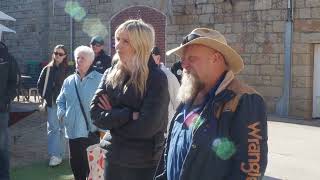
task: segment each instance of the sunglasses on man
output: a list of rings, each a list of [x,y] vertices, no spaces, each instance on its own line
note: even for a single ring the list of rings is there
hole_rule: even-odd
[[[182,45],[183,45],[193,40],[202,37],[200,35],[194,34],[190,34],[188,35],[183,38]]]
[[[104,46],[101,44],[97,43],[93,43],[90,45],[98,47]]]

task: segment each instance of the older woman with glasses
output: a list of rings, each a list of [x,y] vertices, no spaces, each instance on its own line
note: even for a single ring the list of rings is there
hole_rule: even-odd
[[[92,68],[92,64],[95,56],[93,50],[87,46],[80,46],[75,49],[74,54],[76,65],[76,73],[68,77],[64,82],[60,93],[57,99],[57,103],[58,109],[57,113],[58,117],[64,124],[66,131],[66,137],[69,141],[70,157],[70,162],[73,173],[76,180],[85,180],[89,173],[89,169],[88,164],[86,148],[91,145],[99,143],[99,137],[96,126],[92,124],[89,105],[99,84],[102,74],[99,73]]]
[[[115,45],[116,53],[113,59],[118,63],[106,70],[98,90],[91,104],[91,114],[94,124],[103,129],[109,129],[112,137],[111,141],[111,145],[107,146],[107,161],[105,171],[105,178],[108,180],[148,180],[152,179],[154,173],[163,148],[164,140],[164,134],[167,125],[169,96],[168,87],[166,76],[157,66],[151,56],[151,51],[154,45],[154,41],[155,37],[153,28],[141,20],[128,20],[119,26],[115,32]]]
[[[39,77],[37,85],[40,93],[45,101],[48,114],[47,128],[48,142],[48,153],[50,157],[49,166],[57,166],[62,162],[62,158],[64,154],[65,144],[64,133],[63,126],[58,119],[57,114],[56,98],[59,94],[62,85],[64,80],[67,76],[68,68],[67,57],[67,51],[64,45],[57,45],[54,49],[51,58],[51,60],[48,65],[43,68],[41,73]]]

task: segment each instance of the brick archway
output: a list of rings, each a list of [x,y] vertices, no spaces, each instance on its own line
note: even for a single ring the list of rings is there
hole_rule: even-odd
[[[120,24],[129,19],[136,19],[140,18],[147,23],[151,24],[154,27],[155,31],[155,45],[159,47],[161,50],[161,59],[164,63],[165,61],[165,47],[166,41],[165,43],[166,23],[166,17],[164,14],[157,10],[153,8],[145,6],[135,6],[124,9],[117,14],[112,17],[111,20],[110,26],[111,30],[110,42],[111,46],[111,53],[113,56],[115,52],[114,45],[114,33],[116,29]]]

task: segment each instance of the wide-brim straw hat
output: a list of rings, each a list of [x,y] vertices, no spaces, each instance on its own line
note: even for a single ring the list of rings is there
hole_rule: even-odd
[[[223,35],[219,32],[218,31],[206,28],[196,28],[189,34],[184,38],[183,42],[180,46],[170,50],[166,52],[166,55],[169,55],[173,53],[179,56],[180,57],[182,57],[183,49],[187,46],[193,44],[203,45],[213,49],[220,52],[224,57],[227,64],[230,70],[235,74],[239,73],[242,69],[243,69],[244,65],[243,61],[240,55],[232,48],[228,45],[226,40]]]

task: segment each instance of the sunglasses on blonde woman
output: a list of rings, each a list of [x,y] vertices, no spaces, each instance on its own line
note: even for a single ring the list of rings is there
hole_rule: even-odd
[[[55,55],[64,56],[65,54],[64,53],[54,52],[53,54]]]

